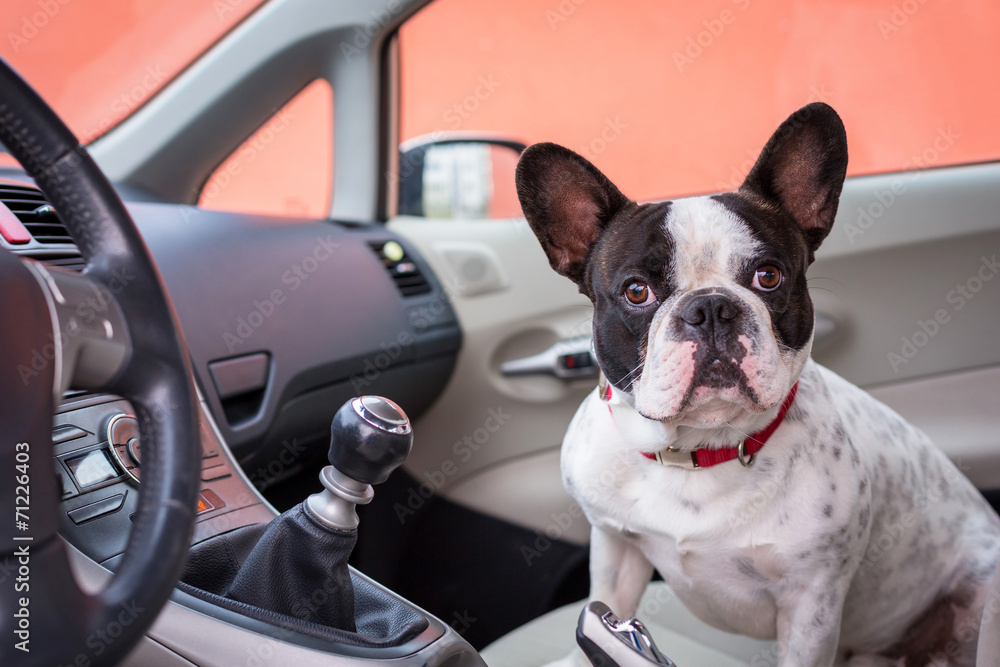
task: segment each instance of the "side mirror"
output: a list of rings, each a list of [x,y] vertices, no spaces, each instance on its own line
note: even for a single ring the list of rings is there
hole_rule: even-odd
[[[522,216],[514,182],[516,164],[526,144],[517,140],[464,134],[443,137],[439,133],[433,136],[413,139],[400,145],[398,214],[439,219],[457,219],[468,220],[517,218]]]

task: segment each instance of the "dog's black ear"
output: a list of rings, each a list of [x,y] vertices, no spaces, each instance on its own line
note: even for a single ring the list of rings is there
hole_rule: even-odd
[[[829,105],[817,102],[808,105],[793,113],[772,135],[740,189],[757,194],[780,206],[793,217],[803,231],[810,250],[810,258],[831,229],[838,206],[848,161],[846,133],[840,117]]]
[[[571,279],[583,288],[586,258],[594,244],[613,217],[625,206],[631,203],[599,170],[583,157],[564,147],[551,143],[541,143],[530,146],[523,152],[516,169],[516,188],[521,206],[528,222],[541,244],[553,268],[559,273]]]

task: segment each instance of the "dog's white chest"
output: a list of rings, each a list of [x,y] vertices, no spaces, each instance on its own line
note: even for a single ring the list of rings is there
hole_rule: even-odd
[[[689,609],[702,620],[721,629],[762,639],[773,639],[776,635],[777,605],[772,592],[791,576],[797,577],[794,554],[774,546],[796,543],[790,532],[802,530],[791,526],[798,521],[789,520],[786,527],[777,525],[779,513],[763,517],[751,531],[738,515],[728,516],[715,505],[683,505],[675,499],[657,498],[658,494],[652,486],[647,488],[643,500],[631,498],[631,509],[626,516],[610,505],[599,502],[588,510],[602,529],[615,532],[637,546]],[[642,484],[625,485],[636,489]]]
[[[850,507],[851,500],[841,496],[857,486],[851,479],[847,457],[819,465],[804,455],[794,460],[779,454],[791,440],[809,438],[809,429],[804,425],[790,423],[751,469],[734,460],[707,471],[691,471],[669,468],[643,458],[638,452],[613,445],[622,436],[604,403],[587,400],[571,427],[563,451],[563,471],[566,484],[593,524],[636,545],[690,610],[706,622],[725,630],[764,639],[775,638],[778,606],[773,592],[791,577],[802,577],[803,558],[795,545],[815,543],[825,533],[836,534],[836,527]],[[831,490],[833,479],[841,480],[841,493]]]

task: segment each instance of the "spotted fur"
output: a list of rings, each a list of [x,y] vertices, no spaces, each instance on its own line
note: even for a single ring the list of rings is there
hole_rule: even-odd
[[[519,165],[517,183],[522,205],[554,268],[574,280],[595,303],[594,336],[598,361],[614,389],[609,403],[595,392],[583,402],[565,437],[562,455],[563,482],[591,521],[591,597],[605,602],[621,617],[631,616],[655,567],[695,616],[720,629],[777,642],[781,666],[974,666],[979,621],[985,604],[986,587],[1000,561],[1000,520],[973,486],[926,436],[878,401],[810,359],[814,315],[804,275],[834,219],[847,165],[846,137],[840,120],[830,107],[816,103],[796,112],[774,133],[742,187],[736,192],[643,205],[628,200],[585,159],[551,143],[528,148]],[[733,460],[701,471],[651,463],[641,452],[729,446],[770,422],[795,381],[799,391],[785,419],[749,468]],[[780,267],[785,279],[778,289],[765,292],[753,286],[754,271],[763,263]],[[654,304],[638,308],[622,300],[624,286],[639,279],[657,296]],[[585,665],[579,652],[566,661]]]

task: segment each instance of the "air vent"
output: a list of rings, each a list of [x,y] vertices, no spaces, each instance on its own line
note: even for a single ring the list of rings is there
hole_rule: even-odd
[[[394,241],[369,242],[369,244],[381,260],[404,298],[427,293],[431,291],[431,286],[418,267],[405,252],[400,244]]]
[[[0,180],[0,200],[21,222],[32,238],[33,244],[20,247],[16,246],[12,249],[50,265],[60,267],[70,271],[79,272],[84,268],[85,262],[76,249],[64,247],[74,245],[73,239],[55,211],[38,188]],[[53,247],[58,244],[63,248]]]
[[[41,191],[34,187],[14,185],[7,183],[0,183],[0,199],[22,223],[36,241],[42,244],[72,244],[73,240],[51,204],[46,201]]]
[[[77,253],[57,253],[59,254],[34,255],[35,259],[52,266],[57,266],[73,272],[81,272],[85,266],[85,260]]]

